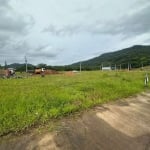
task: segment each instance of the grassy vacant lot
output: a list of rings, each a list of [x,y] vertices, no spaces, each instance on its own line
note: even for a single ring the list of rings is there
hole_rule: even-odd
[[[66,75],[51,75],[44,78],[38,77],[32,77],[24,79],[0,79],[0,135],[6,134],[10,132],[15,132],[26,129],[37,124],[42,124],[49,120],[49,119],[67,115],[76,111],[83,110],[98,104],[104,103],[134,94],[145,90],[144,83],[144,72],[100,72],[84,72],[70,76]]]

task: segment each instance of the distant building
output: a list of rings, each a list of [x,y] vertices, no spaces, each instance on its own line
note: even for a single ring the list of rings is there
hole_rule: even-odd
[[[74,73],[78,73],[80,71],[75,70],[71,71]]]
[[[113,69],[110,67],[102,67],[102,71],[109,71]]]

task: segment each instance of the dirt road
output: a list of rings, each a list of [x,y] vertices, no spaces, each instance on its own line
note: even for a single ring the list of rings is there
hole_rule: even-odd
[[[54,132],[50,132],[46,131],[45,133],[41,134],[28,134],[13,138],[1,138],[0,146],[0,150],[150,150],[150,93],[144,93],[139,95],[118,101],[113,103],[105,104],[100,107],[97,107],[92,110],[85,112],[79,117],[74,118],[70,119],[64,119],[60,121],[60,127]]]

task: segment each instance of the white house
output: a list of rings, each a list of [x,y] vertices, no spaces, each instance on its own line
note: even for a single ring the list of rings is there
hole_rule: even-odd
[[[113,69],[110,67],[102,67],[102,71],[109,71]]]

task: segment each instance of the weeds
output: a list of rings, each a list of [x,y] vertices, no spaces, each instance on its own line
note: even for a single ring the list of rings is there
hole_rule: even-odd
[[[110,101],[129,96],[145,90],[144,85],[144,74],[141,72],[100,72],[82,72],[81,74],[77,74],[73,76],[62,76],[64,75],[46,76],[45,78],[35,77],[17,80],[17,79],[0,80],[0,135],[6,134],[11,132],[15,132],[29,128],[36,124],[41,124],[46,122],[52,118],[56,118],[70,114],[80,110],[86,109],[90,107]]]

